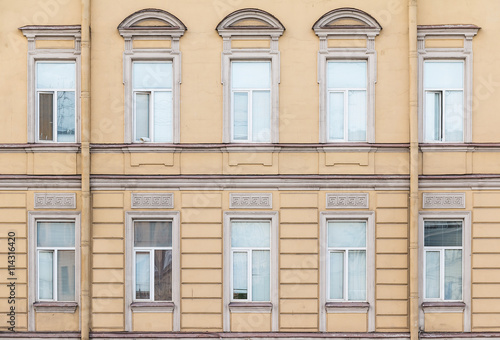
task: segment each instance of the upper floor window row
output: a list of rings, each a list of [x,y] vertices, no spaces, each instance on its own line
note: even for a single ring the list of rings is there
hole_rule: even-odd
[[[375,142],[375,105],[376,61],[375,38],[383,27],[366,12],[351,8],[341,8],[326,13],[312,27],[319,39],[318,66],[318,80],[320,92],[319,121],[320,143]],[[230,14],[217,25],[217,31],[223,39],[222,67],[223,101],[223,143],[279,143],[279,105],[280,59],[278,41],[285,29],[279,20],[267,12],[256,9],[241,9]],[[157,9],[145,9],[134,13],[120,23],[117,29],[125,41],[123,81],[125,85],[124,139],[125,143],[180,143],[180,108],[181,56],[179,41],[187,29],[180,20],[168,12]],[[426,143],[445,142],[452,143],[471,142],[472,78],[472,39],[480,28],[473,25],[418,26],[419,52],[419,109],[420,141]],[[80,120],[79,112],[80,26],[26,26],[21,28],[29,43],[28,142],[79,142]],[[57,48],[49,47],[46,40],[57,39]],[[442,47],[440,41],[446,42]]]

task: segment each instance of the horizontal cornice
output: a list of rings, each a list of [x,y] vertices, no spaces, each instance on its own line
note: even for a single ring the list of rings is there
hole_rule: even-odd
[[[47,190],[81,190],[81,175],[64,175],[60,176],[54,175],[0,175],[0,190],[8,191],[11,190],[36,190],[40,189]]]

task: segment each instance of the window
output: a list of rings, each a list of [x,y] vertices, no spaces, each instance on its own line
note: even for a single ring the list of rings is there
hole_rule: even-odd
[[[76,66],[74,62],[42,62],[40,61],[36,63],[36,90],[37,112],[37,125],[38,127],[37,142],[75,142],[76,116],[76,99],[75,95],[76,87]]]
[[[270,231],[271,233],[270,221],[247,221],[242,220],[231,222],[231,228],[232,290],[232,301],[270,301]]]
[[[132,321],[134,313],[161,312],[173,313],[172,331],[180,331],[180,249],[179,226],[179,213],[174,211],[135,211],[126,213],[125,231],[126,245],[125,274],[127,278],[125,282],[125,331],[134,331]]]
[[[232,129],[233,133],[232,140],[246,142],[270,142],[271,104],[271,62],[257,62],[234,61],[231,63],[232,85]]]
[[[133,62],[133,90],[134,112],[134,122],[135,142],[142,141],[162,142],[171,143],[173,140],[172,117],[172,62]]]
[[[181,56],[179,40],[187,29],[183,23],[173,15],[165,11],[157,9],[145,9],[136,12],[124,19],[118,27],[119,33],[125,40],[124,63],[125,107],[125,143],[180,143],[180,108]]]
[[[327,61],[327,68],[328,113],[328,141],[366,141],[366,132],[367,76],[366,78],[367,65],[366,61]]]
[[[420,212],[419,221],[419,255],[421,267],[419,271],[419,284],[421,291],[419,295],[420,307],[420,322],[423,327],[425,320],[424,313],[449,312],[463,312],[464,318],[464,332],[470,332],[471,327],[471,225],[470,212],[449,212],[443,211],[429,212]]]
[[[328,287],[328,300],[349,301],[366,301],[366,288],[367,284],[366,279],[366,221],[328,221],[328,254],[327,258],[329,271],[328,278],[329,282]]]
[[[134,278],[134,300],[139,301],[172,301],[172,221],[146,221],[136,220],[134,223],[134,269],[135,273]]]
[[[472,25],[433,25],[431,26],[418,26],[419,54],[419,122],[420,129],[419,140],[425,143],[451,143],[472,142],[472,39],[477,33],[479,27]],[[443,41],[448,41],[448,46],[441,46]]]
[[[283,33],[285,27],[275,17],[264,11],[256,9],[242,9],[232,13],[222,20],[216,28],[223,39],[222,70],[222,79],[224,99],[223,108],[223,118],[224,122],[223,139],[224,143],[279,143],[279,118],[278,114],[279,102],[278,96],[279,72],[279,60],[278,39]]]
[[[370,211],[329,211],[321,212],[320,231],[320,331],[331,331],[328,325],[327,315],[333,313],[365,313],[367,317],[367,326],[366,331],[371,332],[375,330],[375,229],[374,212]]]
[[[464,92],[463,69],[464,65],[463,61],[424,61],[424,89],[425,93],[424,102],[424,112],[425,142],[435,141],[458,142],[463,141],[464,115]]]
[[[19,28],[28,39],[28,143],[77,143],[80,139],[80,36],[80,26],[26,26]],[[51,45],[52,41],[56,40],[57,44]]]
[[[462,295],[463,233],[463,221],[436,221],[424,221],[424,256],[425,260],[424,265],[424,283],[425,299],[447,300],[462,301]]]
[[[28,222],[29,238],[30,242],[29,247],[33,251],[29,251],[29,282],[34,283],[29,285],[28,294],[29,305],[28,322],[29,331],[35,331],[35,312],[47,312],[74,313],[80,302],[80,214],[73,212],[36,212],[30,211]]]
[[[235,212],[224,212],[224,322],[223,327],[225,331],[231,331],[231,313],[260,313],[271,314],[271,331],[278,331],[278,310],[279,306],[278,291],[278,213],[270,211],[263,211]]]
[[[318,56],[318,81],[320,88],[320,142],[324,143],[335,142],[375,142],[375,103],[376,63],[375,37],[379,34],[381,27],[375,19],[365,12],[351,8],[340,8],[329,12],[324,15],[314,24],[313,29],[320,40]],[[346,25],[347,20],[350,24]]]

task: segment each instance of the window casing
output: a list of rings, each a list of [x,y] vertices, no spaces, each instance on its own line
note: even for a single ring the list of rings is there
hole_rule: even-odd
[[[321,331],[327,331],[327,313],[367,313],[367,332],[375,331],[375,230],[374,211],[329,211],[321,212],[320,227],[320,317],[319,327]]]
[[[320,92],[319,118],[320,143],[375,142],[375,101],[376,61],[375,38],[382,28],[376,20],[365,12],[352,8],[340,8],[329,12],[324,15],[313,25],[313,29],[319,38],[318,67],[318,80]],[[341,47],[329,42],[340,40],[357,42],[351,47]],[[341,23],[346,19],[357,23],[347,26]]]
[[[180,98],[181,64],[180,40],[187,28],[183,23],[173,15],[165,11],[157,9],[145,9],[134,13],[122,21],[118,27],[119,33],[125,40],[123,81],[125,86],[125,93],[124,138],[126,143],[180,143]],[[146,22],[150,20],[156,21],[159,26],[143,26],[140,22]],[[140,43],[144,40],[157,46],[156,48],[146,47]]]
[[[125,274],[126,278],[125,283],[125,331],[132,331],[132,314],[138,312],[168,312],[173,313],[173,331],[180,331],[180,245],[179,222],[179,212],[173,211],[135,211],[126,213],[125,230],[126,245]]]
[[[271,313],[271,331],[278,331],[278,312],[279,308],[278,289],[278,212],[262,211],[238,212],[224,212],[224,321],[223,325],[224,331],[231,331],[231,313]]]
[[[419,261],[421,268],[419,272],[419,282],[420,292],[419,296],[420,312],[420,324],[425,328],[425,313],[446,312],[463,312],[464,320],[464,332],[471,332],[471,212],[455,211],[436,211],[430,212],[424,211],[419,213]]]
[[[28,40],[28,143],[79,143],[80,137],[80,26],[25,26],[20,28]],[[65,48],[38,48],[36,42],[43,40],[55,40],[62,41],[69,47]]]
[[[473,59],[472,40],[480,28],[473,25],[434,25],[432,26],[418,26],[419,92],[418,104],[419,118],[419,140],[423,143],[460,143],[472,141],[472,77]],[[436,38],[438,46],[440,40],[447,39],[460,43],[463,47],[434,47],[433,42]]]
[[[256,9],[243,9],[231,13],[218,24],[217,29],[223,40],[222,66],[221,81],[223,85],[223,143],[279,143],[279,82],[280,56],[278,48],[278,39],[283,34],[284,28],[277,18],[266,12]],[[245,41],[243,40],[269,42],[269,47],[241,48],[233,48],[233,41]],[[240,26],[240,22],[245,24]]]
[[[29,285],[28,294],[29,309],[28,314],[28,331],[35,331],[35,313],[42,312],[74,313],[80,302],[80,214],[73,212],[52,211],[46,212],[30,211],[28,215],[29,245],[29,282],[34,283]]]

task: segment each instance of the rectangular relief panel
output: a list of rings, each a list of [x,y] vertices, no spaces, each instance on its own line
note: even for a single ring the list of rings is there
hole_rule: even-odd
[[[367,193],[356,193],[340,194],[328,193],[326,196],[326,209],[367,209],[369,205],[369,198]]]

